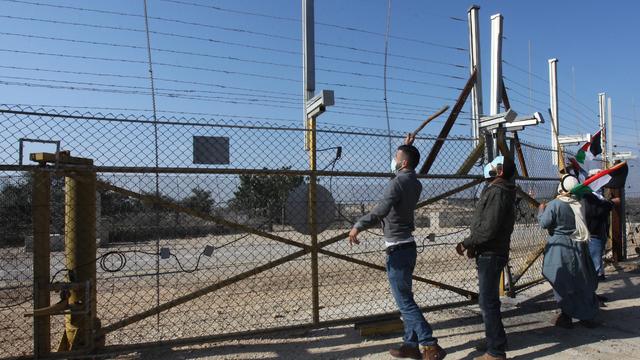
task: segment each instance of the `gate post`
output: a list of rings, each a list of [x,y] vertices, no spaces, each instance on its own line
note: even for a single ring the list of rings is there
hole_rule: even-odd
[[[33,303],[34,311],[41,308],[47,308],[50,304],[50,291],[49,287],[50,269],[50,173],[39,168],[32,173],[32,212],[33,234],[33,273],[34,277],[33,284]],[[33,323],[33,333],[34,338],[33,349],[35,359],[45,357],[51,352],[50,319],[49,315],[34,316]]]
[[[69,303],[73,313],[65,315],[65,331],[59,350],[66,350],[93,349],[95,344],[95,331],[97,323],[96,306],[96,212],[96,176],[95,171],[88,169],[73,170],[73,175],[65,177],[65,246],[66,264],[69,271],[69,281],[78,286],[72,286],[69,290]]]

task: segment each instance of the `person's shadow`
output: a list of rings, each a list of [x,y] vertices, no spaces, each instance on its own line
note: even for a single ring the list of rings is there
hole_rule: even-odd
[[[574,321],[574,329],[563,329],[552,325],[549,311],[557,307],[551,290],[548,291],[520,304],[521,307],[502,312],[504,319],[514,316],[525,319],[528,314],[534,314],[544,312],[542,316],[550,316],[546,320],[549,325],[544,327],[539,327],[511,332],[507,329],[508,346],[507,353],[525,349],[532,349],[529,353],[508,357],[513,360],[532,360],[555,354],[571,348],[597,343],[603,340],[636,338],[640,336],[640,319],[637,315],[640,311],[640,306],[632,306],[614,309],[602,308],[597,318],[602,324],[595,328],[587,328]],[[637,294],[637,285],[630,287],[609,288],[614,292],[605,294],[612,300],[631,298],[630,293],[634,290]],[[457,346],[448,348],[451,352],[473,349],[480,340],[473,340]],[[475,350],[471,350],[464,359],[470,359],[483,354]],[[517,326],[524,324],[513,324]]]

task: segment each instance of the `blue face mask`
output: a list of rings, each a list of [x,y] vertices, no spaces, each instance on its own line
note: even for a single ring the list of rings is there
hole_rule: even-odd
[[[499,164],[503,164],[504,162],[504,157],[502,156],[497,156],[492,162],[485,165],[483,169],[483,175],[485,179],[491,179],[496,177],[497,175],[497,169]]]

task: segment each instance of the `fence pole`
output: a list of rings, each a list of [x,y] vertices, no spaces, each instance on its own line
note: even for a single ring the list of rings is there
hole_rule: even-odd
[[[607,144],[608,144],[607,134],[606,127],[606,102],[605,104],[606,93],[603,92],[598,94],[599,112],[599,123],[601,134],[601,139],[602,155],[603,163],[602,168],[608,168]]]
[[[33,227],[33,269],[34,279],[33,286],[34,310],[45,308],[50,305],[50,292],[49,288],[50,268],[50,173],[46,171],[37,170],[33,172],[32,185],[32,205]],[[50,320],[49,314],[40,316],[34,316],[34,322],[33,326],[34,336],[34,358],[46,357],[51,351]]]
[[[302,0],[302,17],[303,51],[303,116],[305,129],[310,130],[310,120],[306,117],[306,105],[309,100],[314,97],[315,89],[315,59],[314,16],[314,0]],[[305,134],[305,150],[310,151],[310,135],[308,130]]]
[[[478,146],[480,134],[479,127],[479,119],[483,112],[482,90],[481,71],[480,41],[479,28],[479,11],[480,7],[477,5],[472,5],[468,11],[469,41],[470,67],[470,74],[476,69],[476,81],[471,92],[472,120],[471,135],[473,139],[473,144],[474,148]]]
[[[309,178],[308,211],[308,219],[311,236],[311,245],[312,249],[311,254],[312,300],[312,316],[314,325],[319,324],[319,293],[318,286],[319,282],[318,275],[318,249],[316,221],[316,188],[317,176],[316,172],[317,168],[316,159],[316,117],[307,117],[306,108],[307,101],[314,96],[315,88],[315,58],[314,35],[314,0],[302,0],[303,42],[303,56],[304,100],[305,122],[306,127],[305,136],[305,149],[309,151],[310,159],[310,167],[311,173]]]
[[[552,163],[557,166],[565,160],[560,158],[561,151],[558,140],[559,133],[558,102],[558,96],[557,89],[558,91],[557,78],[557,59],[553,58],[548,60],[549,68],[549,74],[550,106],[552,127],[551,128],[551,147],[556,155],[557,156],[552,156]]]
[[[620,189],[611,189],[611,197],[617,197],[621,199],[620,206],[614,206],[613,210],[611,213],[611,245],[614,261],[617,262],[626,260],[626,245],[624,239],[625,234],[624,211],[625,211],[623,199],[624,199],[624,188]]]
[[[607,97],[607,114],[608,112],[607,121],[607,135],[606,133],[607,141],[607,153],[609,158],[608,160],[612,163],[615,161],[613,148],[614,148],[613,125],[612,105],[612,101],[611,97]]]
[[[491,17],[491,93],[490,113],[493,115],[500,113],[500,102],[502,98],[502,56],[503,16],[500,14],[496,14]],[[497,150],[492,135],[487,143],[487,161],[491,161],[497,153]]]
[[[500,14],[496,14],[491,17],[491,95],[490,111],[492,116],[500,112],[500,104],[502,97],[502,58],[503,16]],[[486,147],[487,151],[487,162],[492,161],[498,152],[497,139],[494,139],[492,134],[488,134]],[[504,270],[501,274],[499,293],[503,297],[505,293],[504,284]]]
[[[320,320],[319,315],[319,295],[318,254],[318,242],[316,220],[316,184],[317,180],[316,173],[316,120],[313,116],[310,122],[311,128],[309,132],[310,138],[310,167],[311,171],[309,186],[308,216],[311,239],[311,260],[312,292],[312,302],[313,324],[318,324]]]

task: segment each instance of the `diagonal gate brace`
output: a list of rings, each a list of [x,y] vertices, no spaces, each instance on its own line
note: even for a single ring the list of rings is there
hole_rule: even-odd
[[[436,159],[438,154],[450,132],[472,89],[476,82],[477,76],[477,69],[474,70],[458,98],[447,119],[426,160],[419,172],[419,174],[427,174],[433,165]]]

